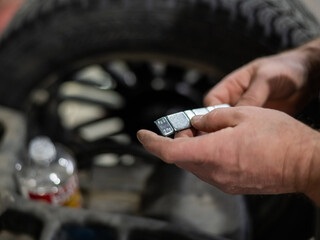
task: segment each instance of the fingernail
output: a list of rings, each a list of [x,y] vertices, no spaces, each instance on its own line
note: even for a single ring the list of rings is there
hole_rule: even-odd
[[[191,120],[191,123],[195,123],[199,121],[200,121],[200,119],[205,115],[196,115],[198,116],[194,116]]]
[[[139,140],[140,143],[142,141],[141,130],[139,130],[136,135],[138,140]]]

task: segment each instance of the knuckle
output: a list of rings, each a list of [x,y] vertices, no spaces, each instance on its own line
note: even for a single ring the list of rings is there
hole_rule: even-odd
[[[206,176],[201,175],[197,174],[199,175],[195,174],[199,179],[207,183],[214,185],[214,184],[211,183],[211,179],[206,177]]]
[[[266,58],[267,57],[260,57],[256,58],[252,63],[256,63],[255,64],[263,62]]]
[[[244,95],[242,99],[242,104],[254,105],[258,104],[259,100],[258,102],[258,98],[257,95],[256,95],[252,93],[250,94]]]
[[[210,106],[212,103],[212,96],[209,94],[205,96],[203,101],[205,106]]]
[[[239,188],[235,186],[231,186],[227,185],[225,186],[221,189],[221,190],[226,193],[229,194],[233,195],[240,194],[241,192]]]
[[[205,115],[207,119],[206,120],[210,122],[214,122],[215,119],[219,116],[221,112],[219,112],[223,109],[221,109],[217,108],[219,109],[214,109],[214,110]]]
[[[191,172],[198,178],[203,181],[208,183],[212,185],[215,185],[215,182],[206,174],[202,172],[200,172],[196,170],[192,169]]]
[[[228,175],[223,173],[217,173],[214,176],[215,183],[216,181],[217,183],[218,184],[222,186],[227,186],[230,182]]]
[[[254,67],[258,67],[263,64],[267,61],[268,61],[268,58],[270,57],[259,57],[257,58],[251,62],[251,66]]]
[[[245,118],[247,116],[248,110],[244,110],[243,108],[239,107],[237,108],[235,108],[233,114],[233,118],[237,120],[241,120]]]
[[[233,177],[232,177],[228,174],[216,174],[215,178],[214,180],[219,188],[224,192],[230,194],[238,194],[241,192],[241,188],[237,185],[237,183]]]

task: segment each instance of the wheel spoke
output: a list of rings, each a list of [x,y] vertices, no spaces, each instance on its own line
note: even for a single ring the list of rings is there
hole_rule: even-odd
[[[91,142],[104,137],[108,137],[113,136],[117,134],[122,133],[125,127],[124,124],[125,124],[123,120],[122,119],[118,117],[113,117],[115,118],[106,118],[99,121],[94,122],[90,124],[88,124],[77,129],[81,137],[86,140]]]
[[[132,88],[135,86],[137,81],[135,76],[131,73],[127,71],[123,71],[122,72],[118,64],[116,63],[112,64],[104,64],[102,65],[104,69],[112,78],[116,83],[116,90],[123,94],[129,94],[132,92]]]
[[[69,146],[81,160],[88,163],[85,156],[91,159],[98,154],[104,153],[129,154],[146,158],[151,158],[137,143],[135,134],[138,129],[143,128],[153,129],[153,121],[159,113],[167,113],[198,106],[202,101],[202,94],[214,85],[213,79],[195,70],[168,64],[162,62],[124,61],[120,60],[90,65],[74,72],[69,72],[67,76],[63,76],[45,89],[50,97],[41,107],[34,108],[38,112],[35,118],[37,122],[46,132],[57,140]]]
[[[95,82],[90,79],[75,79],[77,80],[73,80],[77,83],[85,86],[94,87],[100,89],[112,89],[112,86],[113,85],[109,84],[108,85]]]
[[[72,131],[76,131],[75,132],[82,128],[87,126],[92,125],[99,122],[104,120],[110,117],[114,117],[113,116],[108,114],[109,115],[101,117],[88,121],[87,121],[76,126],[72,128]]]
[[[90,97],[86,96],[64,96],[60,98],[60,102],[67,101],[73,101],[81,103],[87,103],[101,106],[107,109],[115,110],[119,109],[119,107],[114,105],[115,104],[109,103],[108,102],[98,99],[94,99]]]

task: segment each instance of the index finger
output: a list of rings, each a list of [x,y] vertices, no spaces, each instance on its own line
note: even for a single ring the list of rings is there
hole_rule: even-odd
[[[216,86],[211,89],[205,97],[204,102],[204,106],[208,106],[220,104],[229,104],[233,106],[237,103],[239,99],[249,86],[252,76],[252,65],[247,65],[231,73],[219,82]]]
[[[199,142],[200,137],[186,138],[179,138],[173,139],[166,137],[160,136],[153,132],[146,130],[141,130],[137,132],[137,137],[146,150],[168,163],[175,163],[184,161],[197,161],[198,155],[195,150],[200,148],[201,146]]]

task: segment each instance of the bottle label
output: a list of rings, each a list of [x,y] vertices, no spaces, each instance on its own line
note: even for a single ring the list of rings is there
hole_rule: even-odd
[[[46,193],[41,195],[30,192],[28,194],[30,198],[35,200],[48,202],[54,205],[58,205],[77,208],[81,207],[81,197],[79,189],[78,179],[76,175],[72,175],[69,179],[64,185],[60,187],[56,193]]]

